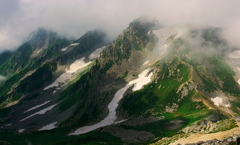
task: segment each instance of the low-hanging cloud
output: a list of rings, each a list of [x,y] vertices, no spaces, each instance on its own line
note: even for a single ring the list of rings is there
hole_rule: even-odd
[[[147,16],[158,19],[160,23],[171,26],[188,25],[208,25],[220,27],[226,27],[228,31],[225,34],[231,43],[237,42],[239,38],[234,37],[235,33],[232,35],[236,40],[231,41],[231,35],[234,30],[240,26],[240,11],[239,9],[240,1],[236,0],[227,1],[225,0],[181,0],[177,1],[173,0],[123,0],[62,0],[40,0],[36,1],[28,0],[13,0],[11,1],[0,1],[0,52],[4,50],[12,50],[17,48],[29,34],[32,31],[39,27],[44,27],[55,31],[66,36],[73,37],[79,37],[89,30],[97,29],[101,29],[106,31],[112,39],[113,39],[122,32],[122,30],[126,28],[131,21],[141,16]]]

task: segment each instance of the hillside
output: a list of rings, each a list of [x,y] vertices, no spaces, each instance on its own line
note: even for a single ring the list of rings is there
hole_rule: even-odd
[[[14,52],[5,52],[0,54],[0,74],[7,79],[0,84],[0,142],[7,144],[58,144],[126,144],[130,143],[137,144],[168,144],[182,138],[197,134],[208,134],[222,132],[229,130],[236,130],[237,122],[240,118],[239,109],[240,103],[239,68],[238,63],[239,59],[238,50],[231,48],[221,35],[221,29],[212,27],[196,28],[192,27],[182,28],[172,28],[162,25],[156,20],[150,20],[142,17],[133,21],[113,42],[109,42],[105,33],[99,30],[90,31],[77,40],[69,40],[51,31],[40,28],[31,34],[28,40]]]

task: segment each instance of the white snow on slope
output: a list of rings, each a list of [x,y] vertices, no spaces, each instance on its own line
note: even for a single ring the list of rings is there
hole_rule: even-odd
[[[130,85],[134,84],[134,86],[132,90],[135,91],[140,90],[143,86],[151,81],[151,77],[153,73],[152,72],[147,76],[146,76],[149,71],[147,68],[146,70],[145,70],[140,74],[139,74],[138,78],[139,76],[139,78],[129,82]]]
[[[84,62],[85,58],[85,57],[82,58],[73,62],[70,66],[69,70],[65,70],[65,73],[64,73],[56,79],[53,83],[43,89],[46,90],[54,87],[58,87],[62,84],[65,84],[67,80],[69,80],[74,74],[74,73],[80,69],[84,68],[85,67],[91,63],[91,62],[86,63]]]
[[[85,58],[86,57],[82,57],[82,58],[75,61],[71,64],[69,70],[65,70],[65,73],[64,73],[57,78],[53,83],[43,89],[46,90],[54,87],[58,87],[57,88],[61,86],[62,85],[64,85],[67,81],[73,77],[74,73],[90,64],[93,61],[90,61],[86,63],[84,62]],[[102,50],[106,48],[106,46],[102,46],[104,47],[101,47],[97,49],[93,52],[90,54],[89,59],[96,59],[99,55],[99,54]],[[79,44],[80,43],[73,43],[69,46],[75,46]],[[53,94],[57,92],[55,91],[57,90],[53,91]],[[62,51],[65,51],[65,48],[63,48]],[[67,47],[66,48],[67,50]]]
[[[54,123],[49,124],[45,126],[44,126],[37,131],[47,130],[50,130],[56,128],[58,126],[54,126],[58,123],[56,122],[52,122]]]
[[[54,108],[57,104],[53,104],[55,105],[52,105],[35,113],[27,117],[20,120],[20,122],[32,117],[39,114],[44,114],[48,111]]]
[[[70,69],[65,72],[68,73],[74,73],[78,70],[83,68],[90,64],[91,62],[86,63],[84,62],[85,58],[86,57],[84,57],[80,59],[75,61],[75,62],[70,65]]]
[[[70,135],[77,135],[86,133],[92,131],[101,127],[103,127],[114,123],[117,118],[116,113],[116,108],[118,107],[118,103],[122,98],[126,90],[133,85],[134,85],[133,90],[134,91],[141,89],[144,85],[150,82],[151,80],[152,73],[151,73],[147,76],[146,76],[149,71],[150,70],[146,69],[139,75],[139,78],[134,80],[130,82],[124,87],[117,91],[114,97],[111,102],[110,102],[108,106],[109,112],[108,116],[100,122],[99,123],[88,126],[85,126],[78,129],[74,132],[69,134]]]
[[[69,48],[67,47],[63,48],[62,47],[61,51],[65,51]]]
[[[50,102],[51,101],[47,101],[41,104],[31,108],[23,112],[24,113],[25,113],[38,108]]]
[[[222,98],[220,97],[214,97],[216,98],[211,98],[211,99],[214,103],[214,105],[219,106],[221,105],[229,108],[230,107],[230,103],[228,102],[227,104],[225,101],[225,104]],[[226,101],[226,99],[224,100]]]
[[[73,43],[71,44],[69,45],[71,46],[76,46],[80,43]]]
[[[24,132],[25,129],[19,129],[18,132],[20,133]]]
[[[227,105],[224,106],[227,107],[229,108],[230,106],[230,104],[227,104]]]
[[[93,52],[90,54],[89,59],[94,59],[98,57],[101,51],[105,49],[107,47],[105,46],[102,47],[97,49]]]
[[[74,132],[69,134],[70,135],[77,135],[86,133],[94,130],[98,128],[103,127],[108,125],[113,124],[117,117],[116,116],[116,109],[118,105],[118,101],[120,101],[123,96],[123,95],[125,92],[131,85],[127,84],[125,87],[119,90],[118,90],[113,99],[108,106],[109,112],[108,116],[103,120],[100,122],[99,123],[88,126],[85,126],[78,129]]]
[[[216,98],[211,98],[211,99],[214,103],[217,107],[218,106],[223,103],[223,102],[222,98],[218,97],[214,97]]]
[[[0,75],[0,81],[3,81],[7,79],[5,77]]]
[[[149,63],[149,61],[148,60],[144,62],[143,65],[145,65]]]

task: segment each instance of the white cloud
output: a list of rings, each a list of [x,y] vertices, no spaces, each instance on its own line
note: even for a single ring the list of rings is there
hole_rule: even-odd
[[[224,35],[223,35],[228,42],[229,42],[232,47],[235,47],[240,48],[240,20],[237,21],[229,25],[223,32]]]
[[[14,49],[26,38],[31,31],[41,26],[52,29],[62,34],[70,36],[79,37],[87,31],[99,28],[107,31],[112,37],[116,37],[121,31],[127,27],[130,22],[134,19],[144,15],[156,18],[162,23],[168,25],[183,25],[187,24],[196,25],[208,25],[224,27],[229,27],[234,26],[234,24],[240,21],[240,11],[238,7],[240,3],[240,1],[236,0],[227,1],[225,0],[177,0],[179,1],[171,0],[123,0],[54,0],[40,0],[36,1],[30,0],[15,0],[10,2],[6,1],[1,1],[0,4],[1,8],[0,21],[0,51],[6,49]]]

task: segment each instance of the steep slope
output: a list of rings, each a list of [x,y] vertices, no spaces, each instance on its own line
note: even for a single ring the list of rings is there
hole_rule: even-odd
[[[7,103],[13,102],[21,98],[21,91],[15,94],[16,88],[19,84],[24,79],[36,71],[40,67],[50,60],[60,55],[60,48],[69,45],[70,41],[65,38],[59,36],[54,32],[46,30],[42,28],[39,28],[30,35],[29,39],[14,52],[5,52],[0,55],[10,54],[1,59],[0,74],[6,76],[7,80],[0,87],[2,91],[0,93],[1,98],[0,99],[1,107],[6,105],[6,103],[2,104],[6,99],[10,98]],[[14,94],[14,96],[10,95]]]
[[[126,84],[126,79],[132,79],[134,76],[127,76],[128,73],[133,73],[138,74],[141,68],[145,56],[144,51],[149,51],[150,48],[146,46],[151,43],[152,38],[148,34],[148,32],[156,27],[155,25],[149,22],[141,23],[140,20],[136,20],[135,22],[131,23],[128,29],[121,35],[111,44],[104,49],[96,63],[89,72],[85,74],[82,78],[66,90],[64,91],[62,96],[66,96],[68,94],[67,100],[79,103],[79,107],[71,118],[62,124],[64,126],[79,126],[88,125],[99,122],[106,117],[108,111],[107,106],[111,101],[116,91],[122,87]]]
[[[2,93],[1,98],[3,103],[0,111],[1,119],[0,140],[16,144],[102,144],[147,143],[168,144],[180,138],[188,136],[192,133],[209,133],[227,130],[234,128],[239,117],[239,101],[240,88],[237,81],[235,60],[230,56],[234,56],[225,40],[221,38],[221,29],[209,27],[205,28],[170,28],[161,26],[156,20],[149,20],[145,18],[140,18],[133,21],[114,42],[106,46],[105,33],[98,31],[92,31],[67,46],[55,47],[60,53],[50,59],[43,58],[38,68],[32,73],[26,77],[15,78],[19,82],[14,85],[12,90]],[[23,98],[12,106],[10,102]],[[9,78],[2,87],[7,87]],[[22,74],[30,70],[23,69]],[[10,140],[13,135],[16,140]]]
[[[37,30],[32,33],[24,44],[20,46],[17,50],[10,55],[8,55],[7,59],[2,60],[2,57],[1,59],[0,74],[5,76],[8,75],[15,73],[15,74],[18,73],[23,70],[26,66],[34,64],[34,62],[40,59],[40,57],[46,57],[51,60],[52,55],[55,55],[60,51],[56,48],[67,46],[70,42],[70,41],[63,37],[59,36],[54,32],[47,30],[43,28],[38,28]],[[9,52],[4,52],[7,53],[11,53]]]
[[[47,51],[46,55],[42,56],[33,63],[33,65],[27,65],[26,68],[7,80],[1,87],[4,91],[1,92],[1,105],[2,111],[1,121],[3,124],[2,128],[14,129],[29,128],[33,129],[38,128],[54,121],[61,121],[71,115],[71,110],[77,106],[71,103],[70,110],[59,112],[52,116],[52,112],[48,112],[50,116],[46,121],[45,117],[38,114],[44,114],[58,104],[58,94],[76,79],[77,79],[82,75],[91,67],[91,63],[98,55],[98,53],[106,47],[102,47],[107,44],[106,39],[106,35],[102,32],[97,30],[89,32],[80,39],[87,40],[81,43],[73,43],[66,47],[57,43],[45,48]],[[55,54],[55,50],[58,50],[59,54]],[[30,120],[27,118],[33,118],[34,118]],[[50,56],[54,53],[53,57]]]
[[[205,28],[207,29],[195,30],[188,30],[178,38],[178,34],[172,35],[166,42],[168,44],[166,56],[153,65],[154,77],[151,84],[147,85],[144,89],[134,93],[128,93],[121,103],[119,110],[119,114],[125,118],[140,116],[144,116],[148,119],[148,116],[154,116],[159,118],[158,120],[164,119],[158,122],[142,125],[140,120],[134,119],[128,121],[129,123],[123,124],[123,127],[143,129],[153,132],[156,136],[171,136],[177,132],[184,128],[183,132],[187,134],[191,132],[202,133],[206,133],[215,132],[228,129],[237,125],[230,120],[226,120],[230,125],[221,128],[222,124],[219,120],[223,120],[229,117],[238,120],[239,116],[238,106],[240,90],[239,85],[234,79],[235,72],[228,66],[223,57],[224,52],[228,50],[226,42],[222,40],[219,34],[219,29],[211,28]],[[202,123],[210,124],[208,127]],[[158,144],[164,144],[162,142]],[[134,124],[134,122],[139,122]]]

